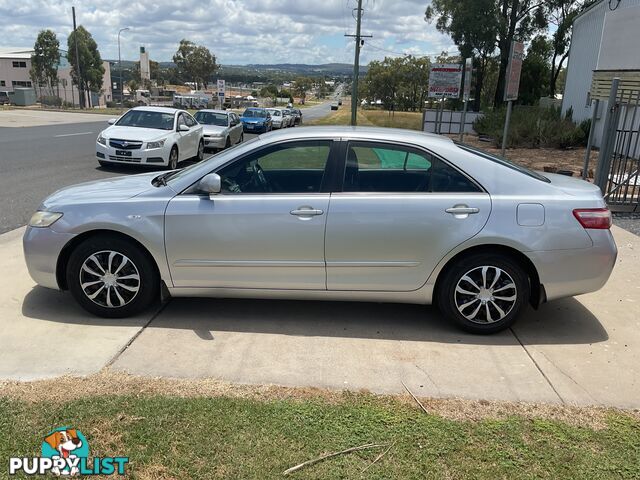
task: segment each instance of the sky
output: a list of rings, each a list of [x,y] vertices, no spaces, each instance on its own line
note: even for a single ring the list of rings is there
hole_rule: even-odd
[[[220,64],[304,63],[309,64],[338,63],[353,63],[354,40],[343,36],[355,33],[355,10],[358,0],[156,0],[149,2],[130,0],[75,0],[77,22],[90,31],[97,43],[103,59],[118,59],[117,33],[120,28],[130,27],[120,35],[122,60],[138,60],[140,46],[145,46],[153,61],[170,61],[180,40],[185,38],[210,49]],[[361,63],[403,54],[435,55],[444,50],[452,53],[457,52],[449,38],[437,32],[434,25],[424,22],[424,13],[428,0],[363,0],[362,34],[373,35],[372,39],[366,39],[361,54]],[[71,2],[63,0],[0,0],[0,49],[15,47],[32,48],[39,30],[50,29],[57,34],[62,49],[66,49],[67,36],[72,29]]]

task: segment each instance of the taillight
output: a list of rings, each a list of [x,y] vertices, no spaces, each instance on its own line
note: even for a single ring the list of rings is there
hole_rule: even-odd
[[[606,208],[597,208],[593,209],[574,209],[573,214],[575,217],[585,229],[609,229],[612,224],[612,218],[610,210]]]

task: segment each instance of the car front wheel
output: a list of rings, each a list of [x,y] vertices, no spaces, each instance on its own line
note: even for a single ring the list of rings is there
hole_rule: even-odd
[[[204,159],[204,141],[202,140],[200,140],[198,147],[196,158],[196,161],[200,162],[201,161]]]
[[[98,237],[90,237],[75,248],[69,259],[66,275],[68,287],[75,299],[85,310],[98,316],[110,318],[120,318],[135,315],[150,306],[159,291],[159,278],[152,260],[134,243],[117,236],[106,235]]]
[[[438,306],[445,315],[463,329],[472,333],[487,334],[498,332],[511,326],[526,306],[530,295],[530,288],[528,275],[518,262],[507,256],[495,254],[479,254],[464,258],[447,271],[438,288],[437,297]]]
[[[178,161],[178,150],[176,146],[173,146],[170,153],[167,169],[168,167],[168,170],[173,170],[177,169]]]

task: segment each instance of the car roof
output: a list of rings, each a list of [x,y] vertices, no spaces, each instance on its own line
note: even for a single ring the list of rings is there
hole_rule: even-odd
[[[278,141],[280,139],[297,139],[327,137],[356,138],[361,139],[385,141],[391,140],[398,141],[405,141],[408,143],[424,143],[450,145],[453,143],[451,139],[445,136],[415,130],[362,126],[315,126],[311,127],[299,127],[293,130],[279,130],[259,135],[261,139]]]
[[[183,112],[186,110],[167,107],[142,106],[138,107],[135,107],[130,110],[143,111],[148,111],[174,114],[177,112]]]
[[[230,112],[225,110],[215,109],[202,109],[195,113],[203,112],[221,114],[226,114],[233,113],[235,112]]]

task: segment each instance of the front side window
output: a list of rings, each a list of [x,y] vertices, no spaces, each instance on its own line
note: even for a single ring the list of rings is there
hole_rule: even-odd
[[[177,127],[179,130],[180,126],[185,125],[185,126],[187,125],[183,114],[179,114],[178,118]]]
[[[475,192],[480,191],[478,187],[464,175],[448,164],[426,152],[408,147],[366,142],[352,142],[348,145],[343,188],[344,192],[383,192],[396,193],[427,192]]]
[[[331,146],[331,141],[325,140],[287,143],[267,148],[224,167],[218,173],[222,180],[222,192],[227,193],[316,193],[320,191],[325,170]]]
[[[189,114],[183,114],[187,125],[190,127],[197,125],[197,121]]]

